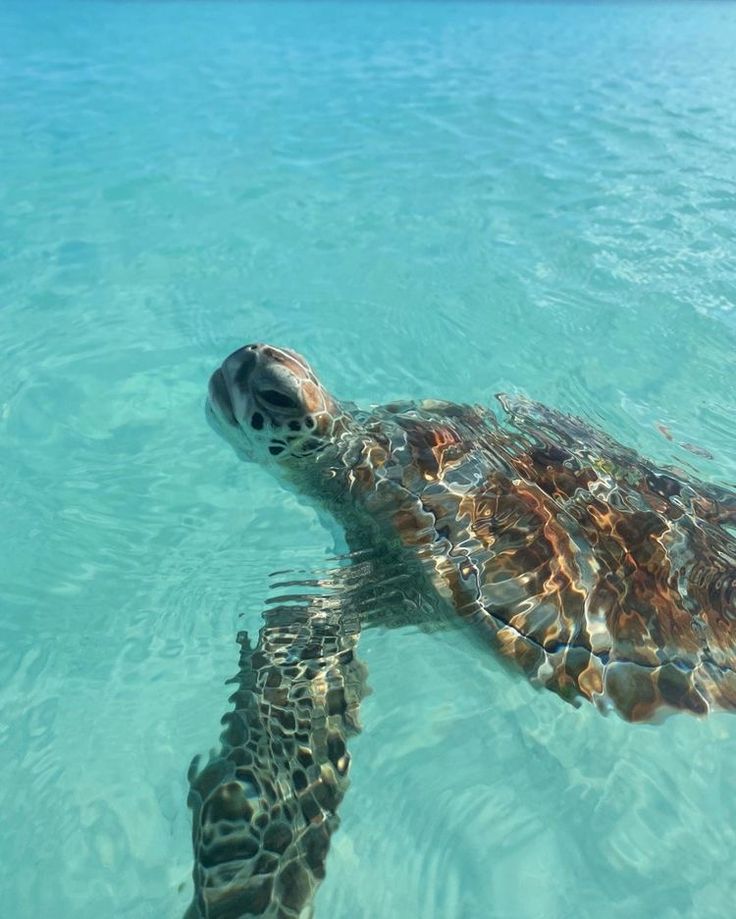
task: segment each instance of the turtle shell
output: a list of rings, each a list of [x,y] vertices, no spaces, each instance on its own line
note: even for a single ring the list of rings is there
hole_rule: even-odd
[[[403,497],[393,512],[393,523],[403,543],[418,555],[441,597],[462,617],[478,626],[502,656],[532,679],[569,700],[589,699],[604,711],[613,708],[629,721],[651,720],[676,709],[704,715],[712,708],[736,709],[736,541],[727,526],[736,523],[736,495],[685,479],[674,471],[658,468],[590,426],[534,403],[500,397],[509,423],[501,425],[484,409],[439,403],[385,407],[404,434],[404,446],[391,454],[403,464]]]

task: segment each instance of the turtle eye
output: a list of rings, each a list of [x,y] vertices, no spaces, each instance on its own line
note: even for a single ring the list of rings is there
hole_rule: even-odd
[[[281,392],[273,389],[258,391],[258,396],[267,404],[274,407],[292,409],[298,409],[299,405],[295,400]]]

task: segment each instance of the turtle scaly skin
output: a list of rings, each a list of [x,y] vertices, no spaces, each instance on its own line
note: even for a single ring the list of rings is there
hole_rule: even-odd
[[[506,416],[503,424],[486,408],[434,401],[395,403],[365,411],[338,401],[323,388],[305,359],[290,350],[252,344],[233,353],[212,376],[207,411],[212,424],[243,458],[264,461],[279,478],[329,511],[343,527],[350,548],[395,561],[426,598],[425,610],[466,623],[512,668],[576,705],[583,699],[632,721],[654,720],[676,710],[703,715],[714,709],[736,709],[736,540],[729,527],[736,526],[736,495],[654,466],[600,432],[533,402],[499,397]],[[297,916],[319,879],[345,778],[323,742],[325,668],[348,704],[330,724],[341,745],[355,725],[361,693],[354,656],[360,625],[381,622],[375,611],[364,619],[351,603],[333,617],[331,630],[321,633],[315,605],[309,606],[298,621],[310,640],[288,632],[283,643],[293,664],[289,672],[275,656],[268,620],[252,658],[263,668],[237,707],[261,712],[247,731],[225,738],[224,758],[234,763],[242,750],[262,749],[260,769],[279,773],[273,801],[263,780],[260,829],[252,807],[228,812],[229,800],[240,799],[230,772],[195,784],[195,900],[201,915],[222,918],[244,915]],[[312,759],[329,773],[333,791],[312,814],[282,803],[300,799],[297,746],[262,741],[260,735],[274,737],[288,704],[321,713],[315,722],[305,722],[297,745],[321,752]],[[206,839],[237,834],[267,833],[270,820],[290,822],[292,847],[275,860],[265,882],[259,864],[264,848],[213,846]],[[304,820],[322,830],[320,857],[310,864]],[[280,714],[270,709],[270,690],[285,685]],[[303,662],[311,657],[322,663],[310,670]]]
[[[254,915],[276,917],[298,917],[322,878],[330,838],[337,825],[337,808],[346,790],[349,759],[345,740],[358,729],[358,705],[365,692],[365,670],[353,654],[360,626],[356,604],[350,605],[327,593],[279,597],[266,611],[257,646],[253,649],[246,632],[239,633],[240,666],[231,700],[235,708],[224,717],[220,751],[200,770],[196,759],[190,769],[189,803],[193,810],[195,898],[186,916],[222,919]]]

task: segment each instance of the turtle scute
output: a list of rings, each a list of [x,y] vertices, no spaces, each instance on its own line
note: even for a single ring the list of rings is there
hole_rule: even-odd
[[[362,497],[371,513],[385,516],[408,553],[419,559],[440,599],[480,630],[494,649],[538,685],[551,689],[568,701],[590,700],[605,712],[612,708],[629,721],[656,720],[675,710],[701,715],[718,708],[736,709],[736,540],[727,523],[736,521],[736,494],[686,478],[674,470],[659,468],[586,423],[520,398],[500,397],[506,416],[500,423],[480,408],[442,403],[396,404],[374,411],[370,428],[392,432],[384,451],[388,458],[365,479],[373,483]]]

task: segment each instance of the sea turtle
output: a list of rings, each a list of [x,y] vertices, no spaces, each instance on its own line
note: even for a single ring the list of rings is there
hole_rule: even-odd
[[[499,397],[506,416],[501,423],[488,408],[439,401],[397,402],[366,410],[338,400],[324,388],[305,359],[288,349],[253,343],[232,353],[210,379],[207,412],[211,424],[244,459],[263,461],[283,481],[325,507],[343,527],[350,550],[371,553],[352,567],[371,573],[377,563],[394,566],[429,599],[417,616],[449,616],[468,623],[501,660],[572,703],[585,700],[632,721],[651,720],[678,709],[701,715],[713,709],[736,709],[736,537],[736,494],[655,466],[584,423],[522,398]],[[192,769],[190,801],[194,809],[195,897],[189,916],[302,916],[321,877],[349,762],[345,739],[357,726],[357,709],[365,690],[365,674],[354,653],[361,625],[377,617],[375,607],[347,593],[302,597],[269,608],[255,650],[242,635],[241,669],[220,752],[201,772]]]

